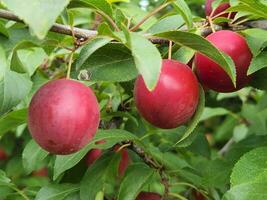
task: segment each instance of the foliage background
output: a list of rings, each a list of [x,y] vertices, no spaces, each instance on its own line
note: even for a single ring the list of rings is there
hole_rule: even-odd
[[[111,6],[103,1],[84,0],[88,4],[80,4],[78,0],[70,1],[66,0],[50,1],[39,0],[34,3],[30,0],[1,0],[1,8],[10,10],[23,19],[26,24],[0,19],[0,146],[8,154],[8,158],[0,162],[0,199],[12,200],[23,199],[51,200],[56,199],[78,200],[93,199],[107,199],[132,200],[141,191],[157,192],[163,196],[167,186],[162,183],[163,177],[168,183],[168,199],[194,199],[196,190],[208,199],[241,200],[263,200],[266,196],[267,109],[266,78],[266,57],[267,31],[260,29],[247,29],[240,32],[246,37],[254,57],[249,71],[255,75],[252,85],[234,93],[226,94],[219,94],[212,91],[205,91],[205,107],[200,105],[197,117],[187,126],[183,126],[173,130],[161,130],[151,126],[140,117],[135,107],[132,96],[133,80],[141,70],[155,60],[155,54],[148,55],[146,64],[135,67],[133,47],[128,45],[124,35],[130,34],[126,31],[119,33],[94,11],[99,10],[111,16],[121,30],[125,29],[121,23],[127,24],[127,16],[135,24],[155,8],[163,4],[164,0],[148,1],[114,2]],[[54,22],[89,29],[98,29],[100,36],[75,51],[71,77],[80,80],[94,89],[101,108],[101,119],[100,129],[94,140],[78,153],[67,156],[50,155],[39,147],[31,138],[27,128],[27,107],[34,92],[50,79],[57,79],[65,76],[74,39],[70,36],[47,32]],[[189,0],[185,1],[191,10],[192,14],[185,8],[179,13],[170,6],[153,16],[140,27],[139,31],[148,32],[152,34],[161,33],[161,37],[169,39],[168,31],[181,28],[185,21],[189,24],[204,19],[204,0]],[[132,162],[124,177],[117,178],[118,154],[110,150],[114,145],[128,140],[132,141],[156,161],[156,169],[146,165],[141,157],[129,149]],[[187,32],[179,39],[175,36],[179,44],[173,47],[173,58],[187,63],[192,58],[194,51],[188,48],[187,37],[195,42],[194,50],[207,51],[200,47],[203,41],[199,36],[199,26],[190,29],[194,36]],[[245,16],[249,19],[266,19],[266,1],[232,0],[231,5],[237,5],[233,9],[239,11],[239,17]],[[88,151],[96,147],[104,149],[105,154],[92,166],[88,170],[82,159]],[[49,169],[48,177],[34,177],[31,172],[44,168]],[[147,40],[140,36],[131,33],[132,42],[137,47]],[[152,81],[146,83],[152,87],[156,84],[157,70],[151,69]],[[166,57],[167,45],[157,45],[161,55]],[[233,66],[220,57],[219,53],[214,56],[218,61],[227,63],[227,69],[231,70]],[[155,50],[155,46],[139,49],[141,54]],[[98,145],[94,143],[101,139],[105,139],[107,143]],[[189,134],[183,142],[176,144],[185,134]],[[110,43],[111,38],[122,43]],[[164,171],[158,170],[164,165]],[[184,1],[178,0],[177,5]]]

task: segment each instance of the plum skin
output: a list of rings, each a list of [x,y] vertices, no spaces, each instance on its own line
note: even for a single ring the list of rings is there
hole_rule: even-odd
[[[135,83],[134,93],[134,97],[138,111],[147,121],[158,128],[167,129],[175,128],[181,125],[186,123],[194,114],[198,104],[199,96],[199,87],[197,79],[192,71],[189,66],[174,60],[162,60],[162,67],[159,79],[157,85],[153,91],[148,90],[141,75],[138,76]]]
[[[247,44],[245,39],[240,35],[234,32],[226,30],[222,30],[209,35],[206,39],[212,43],[216,47],[231,57],[235,64],[237,78],[236,85],[237,87],[235,88],[228,74],[216,63],[206,56],[199,53],[196,54],[195,58],[195,62],[196,72],[199,79],[202,84],[206,87],[215,91],[225,93],[230,92],[234,92],[244,87],[248,84],[251,79],[251,76],[247,76],[247,71],[250,64],[252,58],[252,54]]]
[[[123,148],[117,153],[120,153],[121,158],[120,161],[118,171],[119,176],[123,176],[130,162],[130,158],[127,149]],[[98,158],[100,158],[102,154],[102,150],[97,148],[91,150],[86,154],[85,159],[86,164],[89,168]],[[114,147],[114,151],[118,151],[120,147],[121,146],[117,145]],[[103,140],[100,141],[96,143],[98,144],[102,144],[106,142]]]
[[[212,16],[210,16],[212,12],[212,4],[214,0],[207,0],[205,6],[205,12],[206,16],[208,16],[212,17],[217,15],[224,11],[230,7],[230,4],[228,3],[222,3],[216,8],[215,9],[215,10]],[[226,17],[226,18],[228,17],[228,13],[224,14],[223,14],[219,17]],[[234,18],[235,14],[236,13],[231,13],[230,18]]]
[[[100,113],[97,100],[92,90],[81,83],[73,80],[60,79],[58,80],[50,81],[44,85],[36,92],[31,101],[28,113],[28,124],[29,130],[34,140],[45,150],[53,154],[64,155],[73,153],[78,151],[82,148],[92,139],[96,132],[100,121]]]
[[[150,192],[141,192],[136,199],[137,200],[161,200],[161,196],[159,194]]]
[[[0,149],[0,161],[3,161],[7,159],[8,157],[8,156],[5,150],[1,148]]]

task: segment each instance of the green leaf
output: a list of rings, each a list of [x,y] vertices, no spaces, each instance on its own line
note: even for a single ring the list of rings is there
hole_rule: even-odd
[[[160,75],[160,74],[162,62],[161,56],[158,50],[152,43],[142,36],[136,33],[129,33],[129,38],[127,38],[133,55],[136,67],[142,76],[147,87],[151,92],[156,86]]]
[[[183,135],[181,139],[180,138],[178,142],[173,146],[180,147],[184,147],[190,145],[192,141],[191,138],[194,135],[192,134],[194,130],[198,124],[199,122],[205,107],[205,94],[203,89],[200,85],[199,87],[199,91],[200,93],[198,107],[193,117],[189,122],[184,134]]]
[[[6,57],[5,52],[2,46],[0,44],[0,81],[3,80],[5,73],[6,70],[8,66]]]
[[[230,112],[227,109],[223,108],[212,108],[206,107],[204,110],[202,115],[200,121],[204,121],[212,117],[220,116],[225,115],[226,115]]]
[[[16,72],[6,70],[4,77],[0,82],[0,117],[3,113],[4,114],[14,107],[15,106],[20,103],[20,101],[24,99],[28,93],[29,93],[32,86],[32,82],[28,79],[24,77],[24,75],[16,73]]]
[[[266,181],[261,181],[259,182],[253,182],[241,184],[236,186],[232,188],[227,192],[225,194],[222,199],[223,200],[261,200],[266,199],[267,183]]]
[[[148,32],[152,34],[160,33],[163,32],[176,30],[181,27],[185,23],[183,19],[180,15],[171,15],[173,16],[168,16],[160,20],[151,27],[149,28]]]
[[[266,80],[267,74],[267,68],[264,68],[254,73],[253,74],[253,78],[251,82],[250,81],[250,85],[258,89],[265,90],[267,91],[267,78]]]
[[[0,118],[0,136],[1,136],[10,130],[19,126],[27,122],[27,109],[23,109],[19,110],[13,111],[1,117]]]
[[[267,5],[258,0],[240,0],[240,4],[239,4],[228,9],[228,11],[231,11],[244,12],[248,13],[259,18],[267,18]]]
[[[113,146],[118,142],[130,140],[131,141],[139,141],[137,137],[126,131],[117,129],[114,129],[110,130],[99,130],[97,134],[96,134],[94,138],[88,145],[78,152],[70,155],[62,156],[57,156],[55,161],[54,170],[54,177],[52,178],[56,179],[60,174],[76,165],[88,152],[89,151],[94,148],[105,149],[109,148]],[[107,141],[103,144],[96,144],[96,142],[102,140]]]
[[[134,3],[121,3],[119,7],[124,14],[128,19],[132,19],[132,23],[135,24],[136,24],[142,20],[149,12],[147,11],[145,11],[139,6]],[[152,16],[145,22],[139,27],[141,28],[139,29],[146,30],[149,28],[158,21],[156,17],[154,16]]]
[[[11,63],[11,70],[12,70],[19,73],[26,73],[30,76],[32,76],[35,71],[43,62],[48,56],[42,48],[36,48],[40,45],[38,45],[30,41],[22,41],[14,47],[12,54]]]
[[[192,59],[195,54],[195,51],[189,48],[185,47],[182,47],[172,55],[172,59],[178,60],[179,61],[185,64],[188,64],[191,59]]]
[[[191,29],[193,26],[193,19],[191,11],[187,4],[184,0],[175,0],[173,3],[174,9],[178,11],[184,19],[188,27],[188,29]]]
[[[198,35],[189,32],[177,31],[171,31],[163,33],[155,34],[155,36],[166,39],[171,40],[180,45],[183,46],[190,48],[203,54],[207,56],[213,60],[221,66],[226,72],[230,77],[234,84],[236,83],[236,74],[235,67],[234,63],[230,57],[219,50],[208,41],[204,38]]]
[[[23,0],[25,1],[17,0],[2,0],[2,1],[7,8],[13,12],[27,24],[28,24],[32,31],[38,38],[43,39],[56,20],[57,18],[63,10],[68,4],[70,0],[35,0],[34,3],[30,0]]]
[[[48,155],[49,153],[44,150],[33,140],[31,140],[26,146],[23,151],[22,156],[23,165],[25,169],[28,174],[34,170],[39,166],[40,162],[44,160]]]
[[[267,55],[267,51],[262,51],[264,52],[261,52],[258,56],[253,58],[249,67],[248,74],[249,75],[254,73],[262,69],[267,67],[267,58],[266,60]]]
[[[100,157],[87,171],[81,182],[80,196],[82,200],[96,199],[97,194],[102,191],[105,191],[105,186],[109,183],[114,183],[116,179],[117,175],[120,158],[119,154],[112,153],[114,154],[106,154]]]
[[[99,10],[103,12],[109,16],[112,17],[113,12],[112,9],[111,5],[105,0],[80,0],[89,6],[97,10]]]
[[[224,187],[227,183],[228,185],[230,177],[232,166],[232,164],[226,161],[219,159],[211,160],[205,159],[201,158],[203,159],[196,159],[196,160],[194,164],[195,170],[201,175],[202,179],[202,184],[203,186],[212,188],[213,187],[217,188]],[[198,167],[204,165],[206,167]]]
[[[130,0],[107,0],[107,2],[111,3],[124,2],[130,2]]]
[[[7,177],[5,172],[1,170],[0,171],[0,184],[1,186],[6,185],[12,184],[11,183],[11,179]]]
[[[76,68],[77,70],[81,68],[82,66],[86,61],[95,51],[109,43],[112,39],[113,38],[105,37],[98,37],[91,40],[90,41],[90,42],[83,47],[77,59],[76,64]]]
[[[83,80],[100,81],[104,81],[121,82],[128,81],[133,79],[137,76],[137,72],[132,55],[131,55],[129,50],[120,44],[108,44],[98,50],[94,53],[85,61],[83,65],[81,65],[81,69],[76,72],[75,76]]]
[[[259,29],[253,28],[255,29],[248,29],[241,32],[245,35],[248,44],[254,56],[255,57],[259,55],[263,48],[264,49],[267,45],[267,31],[265,30]]]
[[[260,147],[249,152],[242,156],[240,160],[238,161],[233,169],[231,176],[231,185],[232,187],[240,184],[259,181],[259,180],[263,180],[267,178],[267,165],[266,161],[267,153],[267,147]]]
[[[79,186],[71,184],[62,184],[60,185],[49,185],[42,188],[40,190],[37,194],[35,200],[62,200],[66,198],[69,195],[78,191],[79,190]]]
[[[1,21],[0,24],[0,34],[4,35],[5,37],[9,38],[9,33],[7,29],[3,23]]]
[[[124,177],[121,183],[118,195],[118,200],[132,200],[136,199],[136,198],[145,184],[149,182],[154,173],[154,171],[146,165],[140,163],[136,163],[128,168]]]

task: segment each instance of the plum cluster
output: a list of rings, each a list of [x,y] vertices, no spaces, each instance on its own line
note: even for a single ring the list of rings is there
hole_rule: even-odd
[[[248,84],[252,77],[247,76],[247,71],[252,58],[251,52],[244,38],[237,33],[227,30],[222,30],[209,35],[206,39],[223,52],[231,57],[235,64],[237,81],[235,87],[228,75],[222,67],[206,56],[196,52],[194,59],[194,63],[196,75],[189,66],[178,61],[165,58],[162,62],[162,67],[158,83],[153,91],[149,91],[146,86],[143,78],[140,74],[136,80],[134,88],[134,97],[138,111],[143,118],[151,124],[159,128],[166,129],[171,129],[187,123],[193,116],[197,108],[200,94],[199,87],[200,82],[205,88],[220,92],[233,92],[242,88]],[[28,119],[28,124],[30,132],[34,140],[44,149],[52,154],[63,155],[70,154],[78,151],[91,141],[98,129],[100,118],[100,112],[98,103],[96,97],[91,89],[78,81],[65,79],[51,81],[40,88],[33,97],[29,106]],[[128,153],[126,149],[119,150],[121,146],[114,146],[114,152],[120,150],[121,157],[118,171],[119,175],[123,175],[130,161]],[[207,0],[206,7],[206,16],[217,15],[221,13],[231,5],[225,3],[221,5],[213,12],[211,6],[212,0]],[[85,160],[88,166],[89,166],[102,155],[102,149],[93,149],[87,153]],[[139,200],[158,200],[162,198],[156,193],[141,192],[137,198]],[[98,143],[105,143],[105,141],[99,141]]]

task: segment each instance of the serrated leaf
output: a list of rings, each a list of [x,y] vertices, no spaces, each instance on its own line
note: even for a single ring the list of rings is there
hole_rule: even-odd
[[[193,57],[195,53],[195,51],[189,48],[185,47],[182,47],[172,55],[172,59],[178,60],[179,61],[185,64],[189,63],[190,61]]]
[[[23,124],[26,123],[27,119],[27,109],[23,109],[19,110],[13,111],[1,117],[0,118],[0,136],[1,136],[10,130],[12,130],[14,128],[18,127],[18,126]]]
[[[231,177],[231,186],[233,187],[240,184],[259,181],[267,178],[267,172],[266,174],[267,166],[266,160],[267,154],[267,147],[261,147],[256,149],[255,149],[247,153],[243,156],[240,159],[235,165],[232,172]]]
[[[30,76],[32,76],[35,71],[43,62],[48,56],[42,48],[38,48],[39,46],[38,44],[34,43],[31,41],[24,40],[24,41],[18,43],[13,49],[11,59],[10,69],[13,71],[20,73],[26,73]]]
[[[92,39],[88,44],[84,45],[84,46],[81,51],[77,59],[76,64],[76,70],[80,69],[81,67],[85,62],[95,51],[109,43],[112,39],[113,38],[105,37],[99,37]]]
[[[194,130],[198,124],[199,122],[205,107],[205,94],[203,89],[200,85],[199,88],[199,94],[200,92],[198,107],[194,115],[191,120],[190,120],[186,129],[185,132],[182,137],[174,146],[179,147],[184,147],[190,145],[192,141],[189,139],[192,137],[190,137]]]
[[[118,169],[120,158],[121,157],[117,154],[113,153],[112,155],[110,154],[106,154],[100,157],[87,171],[81,182],[81,188],[80,192],[81,200],[85,200],[96,199],[97,194],[102,191],[105,191],[105,187],[107,183],[112,183],[116,180]]]
[[[208,119],[212,117],[225,115],[229,113],[229,111],[227,109],[223,108],[212,108],[206,107],[203,112],[201,117],[200,121],[203,121]]]
[[[154,171],[146,165],[145,164],[137,163],[128,168],[124,177],[121,183],[118,195],[118,200],[132,200],[136,199],[136,198],[145,184],[149,182],[154,173]]]
[[[249,75],[250,75],[262,69],[267,67],[267,51],[264,51],[262,52],[257,56],[253,58],[249,67],[249,69],[247,73]]]
[[[241,32],[245,35],[248,45],[250,48],[254,56],[254,57],[258,56],[261,52],[267,45],[267,31],[265,30],[253,28],[254,29],[248,29]]]
[[[161,55],[158,50],[152,43],[142,36],[136,33],[129,33],[129,37],[128,40],[132,54],[133,55],[136,67],[142,76],[147,87],[150,91],[151,91],[155,88],[160,75],[162,62]]]
[[[110,17],[112,17],[113,13],[113,11],[111,5],[105,0],[74,0],[70,3],[74,5],[74,6],[81,7],[88,7],[92,8],[96,10],[104,13]]]
[[[236,186],[232,188],[228,191],[225,194],[222,199],[223,200],[261,200],[266,199],[267,183],[266,181],[261,181],[259,182],[253,182],[241,184]]]
[[[79,186],[71,184],[62,184],[60,185],[49,185],[42,188],[40,190],[37,194],[35,200],[62,200],[66,198],[69,195],[78,191],[79,190]]]
[[[81,80],[102,81],[121,82],[128,81],[133,79],[137,76],[137,72],[132,55],[131,55],[129,50],[120,44],[108,44],[98,50],[89,57],[84,63],[81,67],[81,69],[76,72],[75,76],[80,78]]]
[[[9,33],[7,29],[3,23],[1,21],[0,24],[0,34],[4,35],[5,37],[9,38]]]
[[[264,68],[254,73],[253,74],[253,78],[251,82],[250,81],[250,85],[256,88],[262,90],[266,90],[267,92],[267,78],[266,80],[267,74],[267,68]]]
[[[110,130],[99,130],[97,134],[96,134],[94,138],[88,145],[78,152],[70,155],[62,156],[57,156],[55,161],[54,170],[54,174],[53,178],[56,179],[60,174],[76,165],[87,153],[90,150],[94,148],[105,149],[109,148],[113,146],[118,142],[130,140],[131,141],[139,141],[137,137],[126,131],[117,129],[114,129]],[[107,141],[103,144],[96,144],[97,141],[101,141],[102,140]]]
[[[160,20],[152,26],[149,28],[148,32],[152,34],[160,33],[163,32],[176,30],[181,27],[185,23],[183,19],[180,15],[171,15],[173,16],[168,16]]]
[[[193,19],[191,11],[187,4],[184,0],[174,0],[173,3],[174,9],[176,9],[181,15],[184,19],[187,25],[188,29],[191,29],[193,26]]]
[[[31,29],[36,36],[41,39],[43,39],[56,20],[57,18],[63,10],[68,4],[70,0],[35,0],[33,3],[32,0],[2,0],[2,1],[7,8],[13,12],[27,24],[28,24]]]
[[[267,5],[258,0],[240,0],[240,4],[238,4],[237,6],[233,6],[230,8],[226,10],[230,11],[245,12],[252,14],[254,16],[261,18],[267,18]]]
[[[28,174],[37,168],[41,161],[42,161],[47,157],[49,153],[44,150],[33,140],[31,140],[26,146],[23,151],[22,156],[23,165],[25,169]]]
[[[1,45],[0,46],[0,81],[4,78],[5,72],[7,68],[8,64],[7,66],[7,61],[5,53],[5,51]]]
[[[32,86],[32,82],[27,78],[23,75],[12,71],[6,70],[4,77],[0,82],[0,116],[4,114],[10,110],[15,106],[20,103],[20,101],[24,99],[28,93],[29,93]]]
[[[220,65],[225,72],[229,75],[235,86],[236,82],[236,73],[235,66],[233,61],[229,56],[222,52],[218,49],[212,44],[204,38],[198,35],[189,32],[177,31],[171,31],[163,33],[155,34],[155,36],[166,39],[171,40],[180,45],[183,46],[190,48],[203,54],[207,56]]]
[[[107,2],[112,3],[125,2],[130,2],[130,0],[107,0]]]

